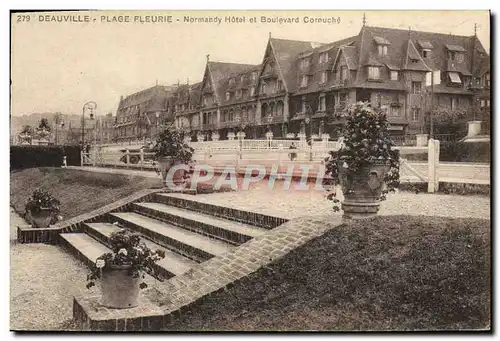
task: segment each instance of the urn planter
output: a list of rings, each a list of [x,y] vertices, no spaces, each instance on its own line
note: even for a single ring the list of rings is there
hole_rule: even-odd
[[[158,161],[160,166],[163,185],[167,186],[171,184],[167,183],[170,179],[167,179],[167,176],[171,168],[177,165],[182,164],[182,162],[175,159],[175,158],[167,156],[163,156],[165,157],[160,157]],[[176,186],[177,186],[183,183],[183,181],[185,170],[183,169],[177,169],[172,176],[171,182]]]
[[[126,265],[120,266],[114,265],[110,265],[109,268],[103,269],[101,282],[102,300],[102,305],[103,305],[109,308],[120,309],[132,308],[138,306],[138,301],[140,289],[140,277],[135,278],[130,273],[131,265]]]
[[[32,225],[37,228],[48,228],[52,219],[53,215],[52,210],[49,208],[42,208],[38,211],[33,211],[32,209],[29,213],[31,218]]]
[[[351,219],[359,219],[373,216],[378,213],[380,205],[380,200],[384,186],[384,178],[390,168],[389,164],[385,162],[374,163],[360,168],[356,173],[347,175],[347,169],[342,166],[344,162],[339,162],[338,166],[340,183],[342,191],[344,196],[344,200],[341,204],[344,214],[344,218]]]

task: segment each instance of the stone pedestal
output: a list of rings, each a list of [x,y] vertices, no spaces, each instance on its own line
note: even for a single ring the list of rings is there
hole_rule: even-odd
[[[468,133],[467,137],[472,137],[480,134],[481,130],[481,121],[469,121],[468,124]]]
[[[416,141],[417,147],[424,147],[428,145],[428,134],[417,134],[416,137]]]

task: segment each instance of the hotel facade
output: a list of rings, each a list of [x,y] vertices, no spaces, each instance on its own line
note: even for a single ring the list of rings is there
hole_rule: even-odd
[[[114,133],[119,141],[154,134],[157,122],[175,120],[176,125],[190,134],[192,140],[226,139],[229,132],[244,131],[247,139],[263,138],[270,131],[274,138],[286,138],[301,132],[309,136],[328,134],[334,139],[345,122],[342,117],[349,105],[359,101],[370,101],[372,105],[386,111],[392,134],[401,136],[428,132],[426,122],[429,113],[460,112],[469,120],[490,121],[490,57],[475,34],[468,36],[364,26],[357,35],[327,44],[274,38],[270,35],[260,64],[253,65],[214,61],[207,55],[205,70],[200,82],[193,84],[180,84],[168,87],[157,86],[121,99]]]

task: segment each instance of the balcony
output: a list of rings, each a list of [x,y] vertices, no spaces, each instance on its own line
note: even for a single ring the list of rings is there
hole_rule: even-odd
[[[341,88],[349,85],[349,78],[347,78],[343,80],[335,80],[333,84],[332,83],[331,88]]]

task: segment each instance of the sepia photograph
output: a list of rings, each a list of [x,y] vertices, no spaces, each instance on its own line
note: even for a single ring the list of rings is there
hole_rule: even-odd
[[[492,332],[491,149],[491,11],[485,10],[328,10],[10,10],[10,214],[9,329],[13,332],[347,332]]]

